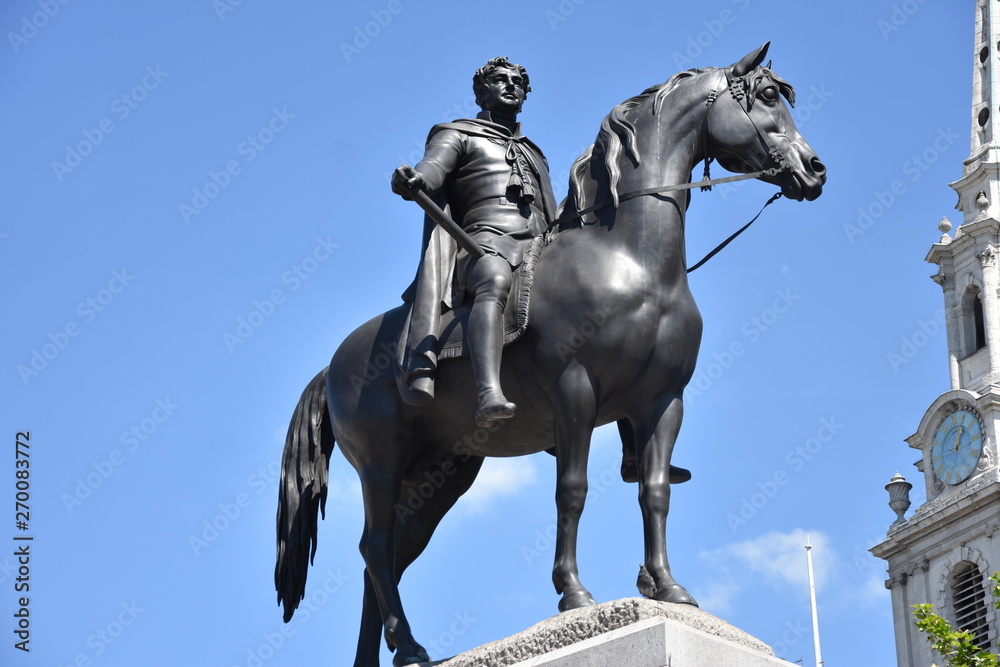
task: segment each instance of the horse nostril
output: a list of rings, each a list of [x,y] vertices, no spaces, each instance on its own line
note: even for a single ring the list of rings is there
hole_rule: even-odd
[[[826,174],[826,168],[824,164],[818,159],[820,158],[813,156],[809,161],[809,166],[812,171],[818,176],[822,176]]]

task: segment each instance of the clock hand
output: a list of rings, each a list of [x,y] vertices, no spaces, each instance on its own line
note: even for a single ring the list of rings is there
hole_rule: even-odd
[[[959,447],[962,430],[962,426],[959,426],[956,435],[955,442],[952,449],[953,451],[957,451]]]

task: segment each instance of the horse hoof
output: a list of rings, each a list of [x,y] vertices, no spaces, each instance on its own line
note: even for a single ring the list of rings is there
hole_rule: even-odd
[[[679,584],[674,583],[656,590],[655,599],[659,601],[682,604],[686,604],[698,607],[698,605],[694,598]]]
[[[563,612],[578,608],[597,605],[596,601],[589,592],[584,589],[572,594],[564,594],[559,603],[559,611]]]
[[[418,645],[415,645],[414,650],[406,653],[398,650],[393,660],[393,667],[403,667],[407,665],[417,664],[431,661],[426,651]]]

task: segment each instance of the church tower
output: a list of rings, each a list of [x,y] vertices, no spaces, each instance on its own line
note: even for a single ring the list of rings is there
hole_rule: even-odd
[[[939,267],[932,279],[943,288],[950,386],[926,411],[915,433],[905,441],[921,454],[915,465],[926,488],[927,501],[904,520],[910,486],[898,473],[886,487],[899,518],[889,529],[885,540],[870,550],[888,563],[887,587],[891,592],[898,666],[929,665],[942,659],[932,655],[926,638],[915,629],[912,604],[929,603],[954,626],[972,631],[979,646],[996,651],[1000,645],[1000,618],[992,603],[989,575],[1000,569],[1000,459],[997,446],[1000,424],[1000,162],[1000,2],[977,0],[973,60],[971,148],[960,179],[950,185],[958,192],[962,221],[950,237],[951,224],[946,218],[938,225],[943,237],[932,246],[925,260]]]

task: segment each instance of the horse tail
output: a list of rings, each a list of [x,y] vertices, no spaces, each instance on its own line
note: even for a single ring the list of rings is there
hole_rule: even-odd
[[[278,604],[283,606],[283,621],[289,622],[300,601],[304,598],[308,567],[314,558],[317,546],[317,516],[319,512],[325,517],[325,506],[327,495],[329,462],[335,442],[327,410],[326,387],[328,368],[323,368],[306,387],[294,411],[287,434],[283,453],[281,478],[279,486],[277,520],[277,557],[275,576]]]

